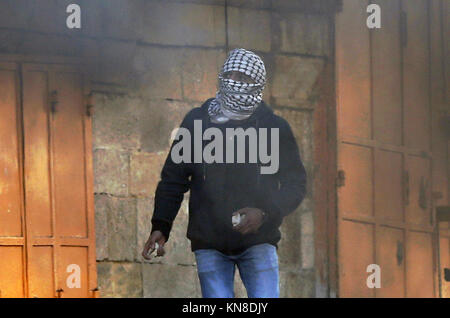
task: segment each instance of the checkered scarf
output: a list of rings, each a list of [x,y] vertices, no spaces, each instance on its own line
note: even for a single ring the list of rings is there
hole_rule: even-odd
[[[208,108],[208,112],[212,122],[219,123],[223,123],[229,120],[242,120],[248,118],[255,110],[262,100],[262,93],[266,80],[266,72],[264,63],[259,56],[252,52],[241,48],[230,51],[228,56],[219,75],[219,89],[216,94],[216,98],[212,100]],[[231,71],[238,71],[247,75],[256,82],[253,84],[223,78],[223,74]]]

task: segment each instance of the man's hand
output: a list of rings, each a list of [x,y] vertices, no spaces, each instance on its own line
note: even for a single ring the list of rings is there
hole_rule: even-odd
[[[257,208],[247,207],[234,212],[232,215],[241,214],[241,218],[244,214],[245,216],[238,225],[234,227],[234,229],[244,235],[251,233],[256,233],[263,222],[263,215],[264,215],[263,211]]]
[[[154,231],[149,237],[144,247],[142,254],[143,258],[150,261],[151,257],[149,251],[152,252],[155,248],[155,243],[158,243],[159,247],[156,256],[164,256],[165,252],[164,247],[166,240],[162,232],[158,231]]]

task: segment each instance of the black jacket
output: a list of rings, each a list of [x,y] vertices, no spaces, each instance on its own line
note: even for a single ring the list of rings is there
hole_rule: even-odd
[[[178,212],[185,192],[190,190],[189,207],[189,220],[187,236],[191,241],[191,251],[207,248],[215,249],[229,255],[236,254],[255,244],[268,243],[276,246],[281,237],[279,230],[283,217],[294,211],[302,201],[306,192],[306,173],[299,154],[298,147],[290,127],[286,120],[277,116],[263,101],[248,119],[241,121],[231,120],[223,124],[214,124],[209,119],[207,108],[212,99],[208,99],[201,107],[193,108],[185,117],[181,125],[191,131],[191,139],[194,140],[194,119],[202,120],[203,133],[208,127],[218,127],[226,136],[225,129],[241,127],[245,130],[249,127],[260,128],[268,128],[268,146],[270,154],[270,128],[279,128],[279,170],[274,174],[261,174],[259,158],[257,163],[249,163],[247,154],[245,163],[229,163],[174,163],[169,152],[161,174],[161,179],[156,190],[154,211],[152,219],[152,232],[159,229],[168,240],[172,224]],[[255,207],[267,212],[267,217],[257,233],[243,235],[232,229],[231,216],[233,212],[244,207]],[[246,153],[248,153],[248,142],[246,142]],[[203,146],[211,141],[203,141]],[[192,141],[192,158],[194,150]],[[181,140],[176,140],[172,146]]]

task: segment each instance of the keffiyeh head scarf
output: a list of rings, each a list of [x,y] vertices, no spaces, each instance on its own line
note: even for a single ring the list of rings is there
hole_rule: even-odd
[[[216,94],[216,98],[212,100],[208,108],[208,112],[212,122],[217,123],[223,123],[229,120],[242,120],[248,118],[255,110],[262,100],[262,93],[266,80],[266,72],[264,64],[261,58],[254,53],[245,49],[239,48],[231,51],[228,56],[219,75],[219,89]],[[236,71],[244,73],[252,79],[256,83],[247,83],[224,78],[223,74],[231,71]]]

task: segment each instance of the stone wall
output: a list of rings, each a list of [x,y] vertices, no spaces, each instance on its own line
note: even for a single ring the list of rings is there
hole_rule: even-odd
[[[146,1],[142,0],[69,0],[5,0],[0,2],[0,53],[73,56],[82,58],[86,64],[95,99],[94,122],[93,126],[97,257],[99,286],[102,297],[201,297],[194,259],[189,242],[185,237],[188,212],[186,197],[175,222],[165,257],[146,262],[139,254],[149,234],[154,194],[161,168],[169,149],[171,131],[179,125],[185,113],[215,94],[218,71],[229,49],[243,47],[257,52],[265,60],[269,80],[263,97],[280,115],[289,121],[297,139],[309,179],[308,195],[298,210],[286,218],[282,227],[283,238],[279,245],[281,297],[315,297],[314,247],[313,156],[313,114],[321,91],[315,86],[332,54],[332,17],[336,1],[328,0],[305,1],[279,0]],[[70,30],[65,27],[65,8],[70,3],[79,3],[82,11],[82,30]],[[241,281],[236,279],[236,295],[242,298],[246,294]]]

